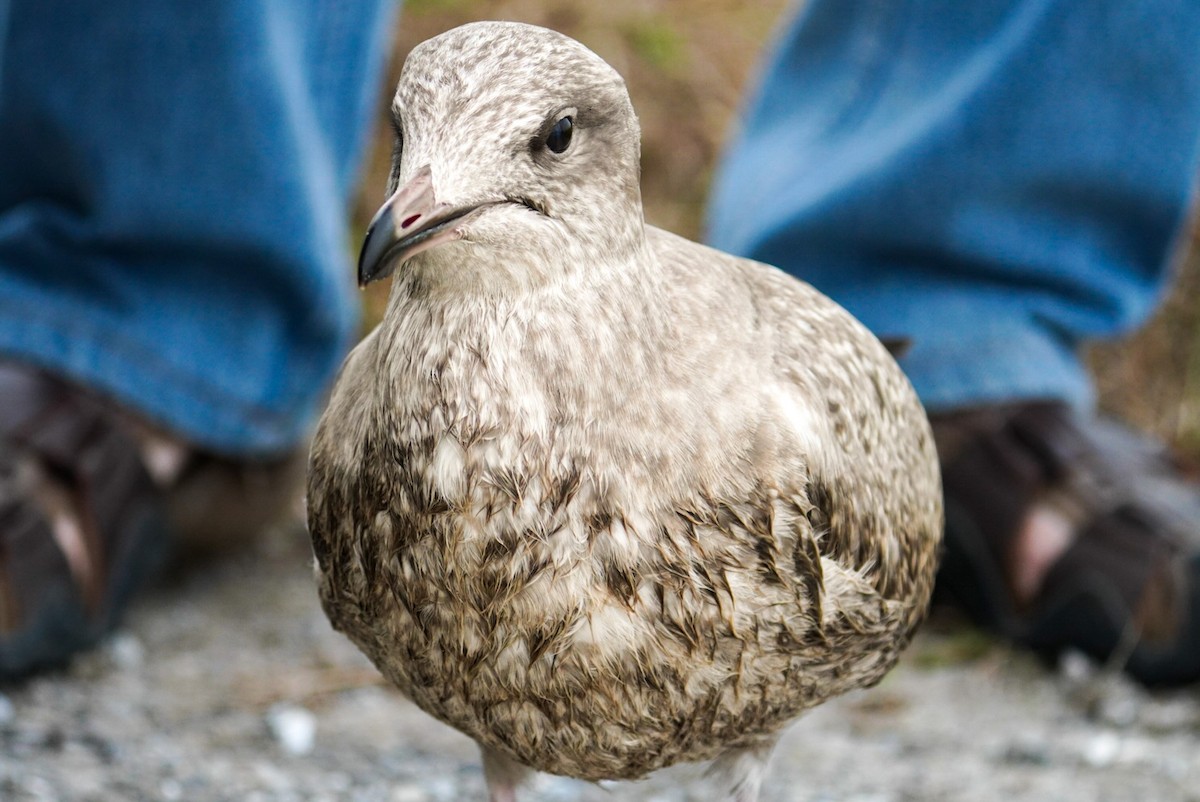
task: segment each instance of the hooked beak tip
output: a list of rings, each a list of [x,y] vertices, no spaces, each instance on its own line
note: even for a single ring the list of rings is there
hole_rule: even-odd
[[[397,260],[387,258],[387,252],[395,242],[395,231],[391,213],[391,206],[389,202],[381,208],[368,227],[359,255],[357,268],[358,286],[362,288],[373,282],[387,277],[393,270]]]

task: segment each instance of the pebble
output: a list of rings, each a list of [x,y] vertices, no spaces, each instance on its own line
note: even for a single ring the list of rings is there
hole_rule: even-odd
[[[1006,746],[1001,756],[1002,762],[1017,765],[1026,765],[1042,766],[1050,764],[1050,753],[1049,744],[1043,738],[1024,737],[1013,741]]]
[[[1139,712],[1141,706],[1136,694],[1129,691],[1125,686],[1121,684],[1099,699],[1096,708],[1096,715],[1099,720],[1114,727],[1123,728],[1129,727],[1137,721]]]
[[[1111,766],[1115,761],[1121,749],[1121,739],[1113,732],[1104,731],[1093,735],[1084,746],[1082,756],[1085,763],[1092,768],[1105,768]]]
[[[389,802],[427,802],[429,796],[423,788],[417,785],[411,784],[405,784],[394,787],[389,798]]]
[[[1097,670],[1094,662],[1086,655],[1078,650],[1068,649],[1060,655],[1058,663],[1059,674],[1070,683],[1079,684],[1089,681],[1095,676]]]
[[[267,725],[274,738],[287,753],[296,756],[308,755],[314,747],[317,724],[316,716],[310,711],[297,705],[280,704],[272,707],[267,714]]]
[[[1200,721],[1200,711],[1193,699],[1176,696],[1168,699],[1156,699],[1143,706],[1140,712],[1139,721],[1148,731],[1161,734],[1177,732],[1186,732],[1196,728]]]
[[[118,632],[106,642],[105,650],[114,667],[124,670],[133,670],[141,667],[144,663],[145,651],[141,641],[133,633],[123,632]]]
[[[1118,762],[1124,766],[1136,765],[1159,770],[1163,769],[1163,762],[1160,758],[1158,746],[1153,739],[1135,735],[1122,737],[1120,746]]]
[[[448,777],[434,777],[426,780],[425,785],[425,789],[432,798],[441,802],[449,802],[460,799],[459,789],[456,783]]]
[[[23,779],[23,790],[31,797],[35,800],[57,800],[58,796],[53,786],[49,781],[42,777],[34,775]]]
[[[160,784],[159,791],[161,798],[166,802],[176,802],[183,798],[183,787],[179,782],[173,779],[165,779]]]

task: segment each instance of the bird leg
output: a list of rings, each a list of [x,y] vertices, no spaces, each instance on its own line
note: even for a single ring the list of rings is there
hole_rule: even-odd
[[[762,782],[766,774],[769,761],[776,742],[776,738],[770,738],[751,746],[728,750],[715,759],[706,773],[715,779],[731,802],[756,802]]]
[[[488,791],[488,802],[516,802],[516,788],[534,773],[532,769],[516,761],[504,753],[481,744],[480,748],[484,775]]]

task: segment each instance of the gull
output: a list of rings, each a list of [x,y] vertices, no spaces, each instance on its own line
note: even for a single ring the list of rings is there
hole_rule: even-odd
[[[716,251],[645,224],[639,190],[640,130],[624,82],[606,62],[566,35],[520,23],[484,22],[459,27],[418,45],[405,62],[392,108],[397,140],[386,201],[368,231],[358,268],[361,284],[392,277],[383,321],[347,357],[313,441],[308,486],[308,515],[322,605],[331,619],[411,701],[479,743],[490,801],[510,802],[533,770],[595,781],[636,778],[679,761],[711,761],[716,793],[739,802],[756,800],[775,741],[786,724],[825,699],[878,682],[894,664],[928,607],[942,525],[940,482],[930,427],[913,390],[884,346],[837,304],[776,268]]]

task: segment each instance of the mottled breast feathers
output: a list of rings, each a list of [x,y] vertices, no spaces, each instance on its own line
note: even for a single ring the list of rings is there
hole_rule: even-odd
[[[936,467],[929,430],[906,382],[879,344],[832,304],[769,267],[732,259],[651,229],[662,269],[682,286],[703,263],[710,280],[731,283],[745,293],[747,357],[731,379],[752,391],[727,394],[721,383],[707,382],[702,399],[686,399],[697,388],[675,387],[687,415],[648,398],[670,388],[652,382],[611,380],[608,394],[554,386],[587,379],[614,355],[603,345],[548,362],[527,345],[553,317],[578,313],[578,303],[480,319],[467,339],[438,345],[392,339],[390,320],[349,359],[314,444],[308,503],[324,604],[331,617],[414,702],[483,743],[498,746],[539,769],[594,779],[637,776],[674,761],[709,758],[733,744],[751,742],[831,695],[876,681],[892,665],[927,606],[940,524]],[[690,365],[721,345],[699,333],[689,347]],[[429,326],[445,309],[416,311]],[[688,440],[688,448],[667,448],[658,440]],[[697,304],[698,288],[683,303]]]

